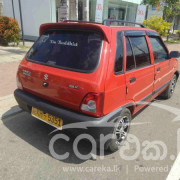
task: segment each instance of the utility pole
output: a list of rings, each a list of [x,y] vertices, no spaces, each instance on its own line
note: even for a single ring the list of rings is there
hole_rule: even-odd
[[[12,1],[12,5],[13,15],[14,20],[15,19],[15,15],[14,6],[14,2],[15,1],[11,0]]]
[[[22,17],[21,4],[21,0],[19,0],[19,8],[20,14],[21,28],[22,34],[23,46],[25,45],[24,36],[23,23]]]

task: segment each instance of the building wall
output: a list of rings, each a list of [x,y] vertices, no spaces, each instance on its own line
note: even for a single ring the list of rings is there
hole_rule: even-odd
[[[53,6],[55,7],[55,0],[21,0],[22,17],[23,21],[23,27],[24,31],[25,39],[34,40],[36,40],[39,34],[39,26],[43,23],[51,22],[55,22],[55,12]],[[12,1],[10,0],[4,0],[4,15],[9,17],[13,17],[13,12]],[[19,5],[18,0],[14,0],[14,7],[15,15],[15,19],[17,19],[20,27],[21,27],[20,16],[19,9]]]
[[[24,34],[25,35],[25,39],[32,40],[36,40],[39,35],[39,26],[43,23],[52,22],[56,22],[58,21],[62,18],[58,16],[61,14],[65,12],[59,12],[59,7],[62,1],[58,0],[21,0],[22,14]],[[67,4],[68,6],[67,11],[68,11],[67,15],[67,19],[73,20],[77,20],[78,18],[78,13],[81,13],[82,16],[82,20],[86,20],[95,21],[96,5],[97,0],[71,0],[67,0]],[[137,7],[141,0],[104,0],[103,11],[103,19],[107,19],[109,15],[109,8],[123,9],[124,18],[123,20],[131,21],[135,21],[137,9]],[[4,0],[4,15],[6,16],[13,17],[13,13],[12,0]],[[14,4],[15,19],[17,19],[20,27],[21,27],[20,15],[19,6],[19,0],[13,0]],[[80,5],[80,1],[81,1],[81,12],[78,9],[78,5]],[[89,8],[88,6],[89,3]]]
[[[3,14],[3,2],[4,1],[0,0],[0,16],[3,16],[4,12]]]
[[[154,16],[162,17],[163,15],[163,11],[161,9],[157,10],[151,6],[149,6],[147,15],[147,19],[148,19]]]
[[[110,8],[119,8],[124,9],[125,12],[124,19],[125,20],[134,22],[136,17],[137,8],[138,4],[140,4],[141,1],[139,0],[128,0],[124,1],[116,0],[104,0],[103,13],[103,19],[108,19],[109,9]],[[91,2],[90,15],[90,19],[91,21],[95,21],[95,14],[96,4],[96,0],[90,0]]]

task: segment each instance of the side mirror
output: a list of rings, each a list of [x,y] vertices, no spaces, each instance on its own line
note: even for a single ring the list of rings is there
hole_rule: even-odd
[[[180,56],[180,52],[178,51],[171,51],[170,54],[170,58],[179,58]]]

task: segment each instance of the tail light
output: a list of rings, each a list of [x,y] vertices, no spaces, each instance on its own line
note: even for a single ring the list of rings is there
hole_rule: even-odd
[[[81,112],[85,113],[86,114],[94,116],[99,117],[103,116],[103,112],[104,98],[104,93],[90,93],[86,95],[81,104]]]

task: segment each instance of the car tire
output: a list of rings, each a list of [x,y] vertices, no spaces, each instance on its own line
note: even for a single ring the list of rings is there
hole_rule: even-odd
[[[124,142],[129,132],[130,128],[130,123],[132,118],[130,110],[126,108],[125,110],[124,108],[120,114],[120,115],[116,120],[116,124],[113,131],[112,137],[109,142],[108,145],[107,150],[111,152],[113,152],[117,151]]]
[[[161,97],[164,99],[168,99],[171,98],[174,92],[177,81],[177,77],[174,73],[172,80],[171,78],[170,84],[166,89],[160,96]]]

